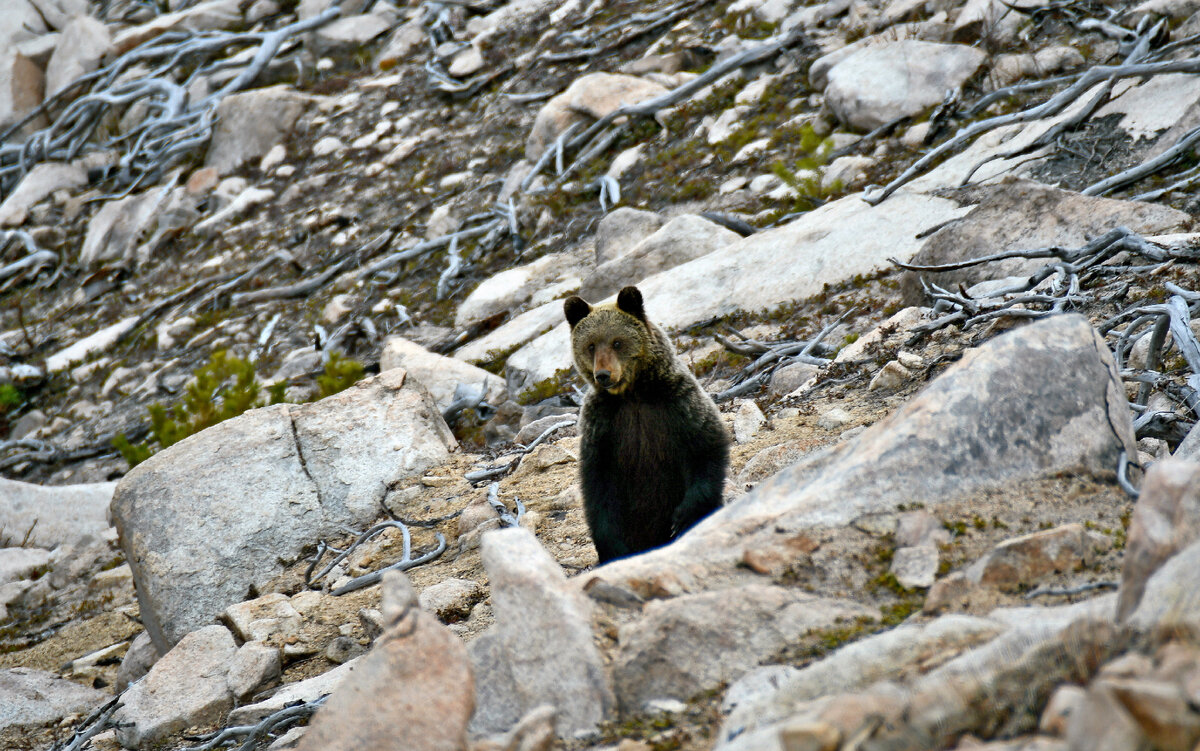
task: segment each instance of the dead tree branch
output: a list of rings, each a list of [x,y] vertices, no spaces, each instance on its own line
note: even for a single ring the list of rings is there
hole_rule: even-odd
[[[78,80],[72,88],[86,91],[64,107],[50,125],[33,133],[21,144],[9,141],[12,129],[0,138],[0,192],[8,193],[35,164],[50,161],[70,161],[86,151],[116,149],[122,154],[109,177],[128,191],[145,182],[155,180],[186,156],[209,142],[217,108],[226,95],[242,90],[252,83],[265,69],[287,41],[336,19],[341,13],[335,5],[316,16],[271,31],[236,33],[207,31],[165,33],[130,50],[105,67]],[[131,130],[99,144],[90,141],[99,125],[111,114],[140,102],[146,105],[148,115]],[[195,102],[189,101],[188,86],[200,77],[238,65],[243,67],[222,87]],[[173,79],[183,60],[201,62],[182,82]],[[246,63],[231,62],[233,56],[247,47],[255,52]],[[30,115],[37,116],[66,99],[54,98]],[[124,74],[143,68],[149,69],[147,74],[122,82]]]

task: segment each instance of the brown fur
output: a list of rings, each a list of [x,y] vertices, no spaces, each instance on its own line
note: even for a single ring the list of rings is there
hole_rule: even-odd
[[[679,359],[666,335],[646,318],[640,292],[634,287],[625,287],[614,304],[592,306],[576,296],[567,300],[563,308],[571,327],[573,356],[577,368],[591,387],[581,413],[581,475],[585,512],[601,562],[663,545],[720,506],[730,442],[714,403]]]

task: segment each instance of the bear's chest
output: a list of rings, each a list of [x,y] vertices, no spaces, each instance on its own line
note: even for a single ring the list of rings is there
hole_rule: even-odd
[[[619,466],[633,471],[673,463],[687,449],[679,443],[685,437],[680,434],[677,411],[669,404],[634,401],[622,401],[607,406],[598,423],[602,427],[591,436],[597,450]]]

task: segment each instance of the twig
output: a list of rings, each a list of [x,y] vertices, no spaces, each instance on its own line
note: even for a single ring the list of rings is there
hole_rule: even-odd
[[[1117,589],[1120,583],[1113,581],[1100,581],[1082,584],[1074,587],[1060,588],[1055,588],[1049,587],[1036,589],[1025,594],[1024,599],[1033,599],[1038,597],[1051,596],[1069,596],[1081,594],[1100,589]]]
[[[208,751],[229,745],[238,739],[245,738],[236,751],[253,751],[270,735],[285,729],[311,717],[325,702],[329,695],[325,694],[311,701],[292,704],[269,715],[253,725],[229,727],[215,733],[205,742],[196,746],[187,747],[186,751]]]
[[[1189,58],[1182,60],[1094,67],[1077,78],[1075,82],[1039,105],[1014,113],[997,116],[973,123],[959,130],[954,136],[926,153],[885,186],[867,190],[862,199],[873,205],[880,203],[900,187],[956,149],[984,133],[1006,125],[1028,122],[1057,114],[1076,101],[1096,84],[1113,82],[1125,78],[1151,76],[1176,72],[1191,73],[1200,72],[1200,58]]]
[[[499,489],[499,482],[494,482],[490,484],[487,495],[487,501],[497,512],[501,522],[502,526],[513,527],[517,527],[525,513],[525,509],[524,505],[519,498],[514,498],[516,509],[515,517],[499,499],[498,495]]]
[[[85,748],[93,737],[106,729],[112,716],[120,708],[123,692],[96,709],[73,731],[71,740],[62,746],[56,743],[50,751],[80,751]]]

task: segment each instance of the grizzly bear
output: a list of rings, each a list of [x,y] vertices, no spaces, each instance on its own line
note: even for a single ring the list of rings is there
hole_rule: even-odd
[[[574,364],[591,387],[582,407],[580,419],[581,448],[580,465],[584,512],[601,564],[664,545],[721,506],[724,481],[728,464],[730,439],[714,403],[676,354],[671,342],[657,326],[647,320],[640,291],[632,286],[621,289],[615,304],[591,305],[578,296],[565,300],[564,311],[570,326]]]

